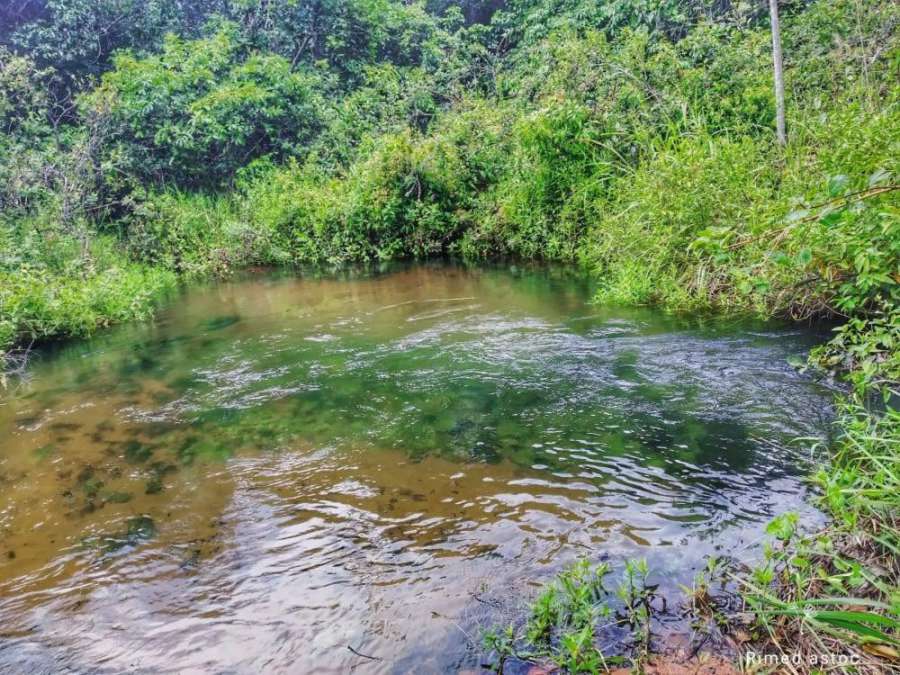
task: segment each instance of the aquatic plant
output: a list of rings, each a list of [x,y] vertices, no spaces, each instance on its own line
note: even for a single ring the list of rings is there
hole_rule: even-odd
[[[483,635],[483,647],[495,657],[494,670],[502,673],[505,661],[511,658],[532,663],[552,663],[569,673],[599,673],[629,661],[638,666],[646,660],[651,650],[651,619],[654,613],[652,603],[656,586],[648,584],[649,569],[645,560],[626,560],[620,584],[614,589],[606,588],[605,580],[613,570],[607,563],[592,565],[585,559],[579,559],[546,583],[528,607],[528,617],[524,626],[518,628],[514,625],[486,630]],[[619,635],[619,646],[614,654],[604,654],[597,644],[599,639],[610,634]],[[623,627],[631,631],[631,640],[620,638]]]

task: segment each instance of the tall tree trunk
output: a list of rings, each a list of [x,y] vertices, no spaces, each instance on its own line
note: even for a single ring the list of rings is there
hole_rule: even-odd
[[[773,51],[774,73],[776,109],[776,118],[777,138],[780,145],[785,146],[787,141],[785,115],[785,97],[783,75],[783,61],[778,8],[778,0],[769,0]]]

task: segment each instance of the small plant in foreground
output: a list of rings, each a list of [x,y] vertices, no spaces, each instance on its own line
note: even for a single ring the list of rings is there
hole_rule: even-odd
[[[566,569],[544,587],[529,607],[529,618],[519,631],[513,625],[485,632],[483,642],[486,649],[497,655],[495,670],[502,672],[505,660],[512,658],[532,662],[551,662],[567,673],[599,673],[627,661],[621,656],[606,656],[596,644],[599,634],[605,629],[629,628],[632,632],[634,660],[638,664],[650,653],[650,621],[653,611],[651,603],[656,587],[647,584],[649,569],[645,561],[627,561],[622,581],[613,593],[603,584],[611,568],[605,562],[592,567],[586,560],[581,560]]]
[[[650,621],[652,614],[651,602],[658,584],[651,586],[647,584],[649,569],[645,560],[631,560],[626,563],[623,581],[618,588],[617,594],[623,605],[625,613],[625,619],[631,628],[635,646],[635,653],[638,661],[642,661],[649,656],[651,635],[650,626]]]
[[[767,531],[776,541],[766,547],[764,563],[747,578],[740,578],[746,600],[769,642],[784,653],[814,654],[823,653],[853,655],[861,663],[860,672],[881,672],[900,663],[900,570],[897,565],[900,541],[897,515],[900,511],[900,463],[897,459],[897,444],[900,440],[900,413],[888,407],[882,414],[871,414],[852,400],[844,403],[840,420],[843,436],[838,442],[832,463],[814,476],[823,493],[818,502],[834,515],[831,525],[811,535],[799,534],[797,514],[785,514],[773,520]]]

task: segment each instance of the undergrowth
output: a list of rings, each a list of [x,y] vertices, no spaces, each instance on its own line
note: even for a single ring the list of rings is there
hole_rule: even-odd
[[[812,478],[819,491],[815,501],[831,518],[827,527],[815,532],[804,531],[795,513],[784,514],[771,523],[768,530],[774,541],[765,548],[765,562],[749,575],[738,578],[748,604],[755,614],[761,635],[753,647],[799,660],[789,665],[795,672],[807,672],[824,655],[843,655],[856,672],[878,673],[900,668],[900,433],[900,413],[895,405],[900,392],[900,370],[896,347],[900,329],[895,313],[875,315],[869,322],[851,322],[838,329],[836,339],[815,351],[811,360],[822,367],[850,368],[851,392],[840,401],[836,424],[840,434],[833,447],[817,447],[823,465]]]
[[[483,646],[494,658],[493,669],[502,673],[508,659],[549,664],[570,673],[597,673],[628,663],[639,665],[648,657],[651,647],[650,624],[657,585],[648,584],[649,570],[645,560],[631,560],[626,562],[620,581],[615,587],[608,587],[606,579],[611,573],[611,567],[604,563],[593,566],[583,559],[571,565],[546,584],[529,606],[527,622],[520,626],[510,625],[485,631],[483,635]],[[602,637],[609,643],[609,647],[597,646]]]

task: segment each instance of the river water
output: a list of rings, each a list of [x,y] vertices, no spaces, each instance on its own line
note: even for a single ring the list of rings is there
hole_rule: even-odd
[[[751,556],[768,520],[785,509],[807,510],[803,477],[808,469],[797,436],[824,436],[830,419],[830,391],[787,364],[823,337],[795,326],[675,318],[655,311],[595,307],[587,282],[565,271],[511,266],[474,268],[437,264],[298,277],[264,275],[187,290],[168,304],[153,323],[123,327],[38,354],[26,378],[0,396],[0,672],[456,672],[478,668],[478,631],[497,619],[498,605],[513,606],[577,556],[619,565],[629,557],[645,557],[664,590],[689,582],[707,554]]]

